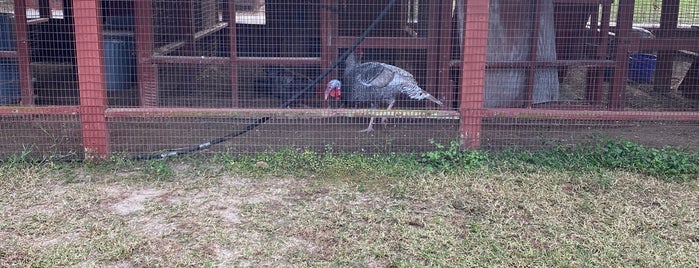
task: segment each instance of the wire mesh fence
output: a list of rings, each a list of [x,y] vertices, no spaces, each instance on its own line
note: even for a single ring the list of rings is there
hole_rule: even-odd
[[[26,115],[4,116],[0,122],[0,129],[4,132],[0,136],[0,159],[4,159],[11,156],[20,156],[39,159],[64,160],[72,160],[80,157],[83,152],[80,119],[75,115],[61,115],[39,114],[37,115]]]
[[[566,0],[490,1],[445,0],[435,1],[403,0],[362,1],[212,0],[84,1],[73,0],[0,0],[0,65],[1,69],[0,112],[4,156],[30,151],[45,154],[84,156],[85,151],[134,155],[200,150],[248,153],[291,147],[377,153],[399,151],[411,152],[434,149],[434,144],[460,140],[465,147],[489,149],[516,148],[534,149],[585,144],[599,137],[623,136],[651,146],[677,145],[699,150],[699,67],[697,63],[699,3],[695,1]]]

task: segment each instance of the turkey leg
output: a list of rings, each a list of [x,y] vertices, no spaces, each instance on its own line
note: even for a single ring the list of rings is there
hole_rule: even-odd
[[[371,117],[369,124],[369,125],[366,129],[359,131],[362,132],[368,132],[373,131],[373,123],[375,118],[373,117]],[[392,100],[389,104],[387,108],[387,110],[391,110],[395,102],[395,100]],[[383,117],[382,120],[382,124],[385,124],[387,120],[387,118]]]
[[[369,126],[365,129],[358,132],[369,132],[373,131],[373,127],[372,127],[374,119],[374,117],[371,117],[369,124]]]
[[[393,100],[391,100],[387,108],[387,111],[392,109],[392,108],[395,103],[395,99]],[[385,118],[384,116],[382,119],[382,124],[385,124],[387,120],[386,116]]]

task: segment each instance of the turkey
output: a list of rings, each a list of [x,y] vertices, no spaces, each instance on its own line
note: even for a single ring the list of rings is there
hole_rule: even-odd
[[[439,105],[444,104],[436,98],[420,88],[412,74],[396,66],[378,62],[370,62],[360,63],[356,55],[350,54],[345,61],[345,69],[343,75],[344,84],[337,80],[331,80],[327,85],[324,96],[326,101],[330,97],[340,100],[344,103],[346,107],[359,107],[368,106],[375,109],[382,102],[388,104],[387,110],[391,109],[395,103],[396,99],[400,94],[404,94],[413,99],[420,100],[428,99]],[[364,132],[373,131],[373,124],[374,118],[372,117],[367,128],[361,131]]]
[[[301,91],[311,82],[310,79],[297,77],[295,74],[281,66],[268,66],[264,68],[265,76],[255,80],[255,88],[261,92],[272,96],[278,98],[283,102],[289,100],[296,94]],[[305,92],[299,99],[310,96],[309,92]]]

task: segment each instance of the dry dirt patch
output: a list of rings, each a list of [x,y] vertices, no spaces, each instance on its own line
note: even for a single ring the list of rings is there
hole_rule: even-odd
[[[148,201],[158,197],[166,193],[166,191],[157,189],[146,189],[129,193],[129,195],[125,198],[112,206],[111,208],[116,214],[124,216],[144,209],[144,203]]]

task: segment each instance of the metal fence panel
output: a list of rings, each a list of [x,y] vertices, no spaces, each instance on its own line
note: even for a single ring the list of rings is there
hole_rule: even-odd
[[[75,1],[0,0],[0,121],[5,140],[0,151],[4,157],[33,149],[38,155],[106,156],[113,153],[134,156],[200,150],[246,153],[293,148],[377,153],[398,151],[410,152],[434,149],[434,143],[460,142],[466,148],[496,149],[511,148],[535,149],[586,144],[600,137],[626,137],[651,146],[676,145],[696,149],[699,132],[699,80],[697,15],[699,4],[679,1],[536,0],[522,1],[409,0],[355,1],[221,0]],[[325,90],[333,78],[342,82],[341,90]],[[360,132],[372,123],[373,131]],[[357,64],[345,59],[351,53]]]

